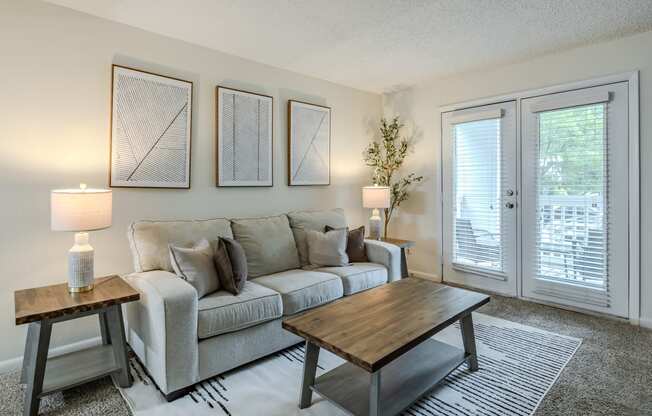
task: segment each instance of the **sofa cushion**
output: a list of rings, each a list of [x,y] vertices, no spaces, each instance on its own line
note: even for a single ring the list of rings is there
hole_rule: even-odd
[[[286,215],[258,218],[238,219],[232,220],[232,228],[235,239],[240,243],[246,254],[248,274],[251,278],[297,268],[299,267],[299,260],[295,241]]]
[[[235,296],[225,291],[217,291],[199,300],[198,305],[198,337],[202,339],[239,330],[281,317],[282,313],[282,304],[281,295],[272,290],[260,285],[250,282],[246,282],[241,292]]]
[[[271,289],[281,294],[283,305],[283,314],[287,316],[330,302],[343,296],[343,288],[341,279],[337,276],[333,274],[312,271],[300,270],[289,270],[284,272],[269,275],[257,278],[254,282]]]
[[[219,237],[233,237],[229,220],[225,219],[213,219],[209,220],[169,221],[138,221],[131,224],[128,231],[128,236],[131,248],[135,272],[141,272],[159,270],[173,271],[170,261],[169,248],[170,243],[178,247],[190,247],[203,238],[213,241]]]
[[[324,267],[315,270],[318,271],[335,274],[342,279],[344,296],[346,296],[387,283],[388,279],[387,269],[382,265],[374,263],[353,263],[352,265],[341,267]]]
[[[298,250],[301,263],[301,267],[309,264],[308,255],[308,249],[306,235],[306,230],[311,230],[323,232],[327,225],[333,228],[347,228],[347,222],[343,209],[338,208],[329,210],[299,211],[291,212],[287,214],[290,222]]]

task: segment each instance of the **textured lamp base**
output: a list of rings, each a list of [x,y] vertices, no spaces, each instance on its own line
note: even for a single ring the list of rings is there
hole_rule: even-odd
[[[369,238],[371,239],[380,240],[381,236],[381,224],[382,220],[380,216],[380,213],[378,209],[373,209],[372,215],[369,219]]]
[[[88,242],[88,233],[82,232],[75,234],[75,244],[70,250],[68,256],[68,290],[72,293],[78,293],[92,291],[94,284],[94,250]]]

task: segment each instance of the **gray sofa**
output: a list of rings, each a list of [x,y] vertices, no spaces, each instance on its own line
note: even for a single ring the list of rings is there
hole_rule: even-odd
[[[177,221],[139,221],[130,225],[128,232],[135,272],[124,278],[141,294],[141,300],[126,305],[126,325],[128,342],[168,400],[172,400],[184,393],[196,383],[298,343],[302,340],[280,327],[283,318],[400,278],[400,250],[395,246],[372,240],[365,240],[368,263],[357,263],[342,267],[312,268],[308,263],[305,230],[323,230],[325,226],[342,227],[348,225],[342,209],[293,212],[284,215],[262,218]],[[236,296],[224,291],[215,292],[199,299],[194,288],[172,272],[167,244],[190,245],[202,238],[213,240],[219,236],[235,238],[244,248],[247,258],[249,278],[242,292]]]

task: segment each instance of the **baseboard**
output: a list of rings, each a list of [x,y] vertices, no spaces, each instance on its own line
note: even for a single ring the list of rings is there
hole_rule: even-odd
[[[96,346],[101,343],[101,337],[95,337],[87,339],[53,348],[49,350],[48,356],[57,356],[69,353]],[[23,356],[1,361],[0,362],[0,375],[21,368],[23,359]]]
[[[414,270],[409,270],[408,273],[412,276],[424,279],[436,281],[437,282],[441,282],[441,278],[436,274],[428,273],[420,271]]]
[[[640,318],[639,320],[639,324],[640,326],[645,328],[652,329],[652,319]]]

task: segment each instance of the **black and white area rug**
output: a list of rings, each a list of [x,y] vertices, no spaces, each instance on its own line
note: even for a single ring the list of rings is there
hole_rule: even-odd
[[[581,344],[581,339],[568,337],[481,314],[475,313],[474,324],[479,360],[479,370],[471,374],[464,364],[454,371],[437,387],[405,411],[404,416],[459,416],[478,415],[501,416],[528,416],[532,414]],[[297,345],[269,357],[198,384],[188,395],[168,404],[138,362],[132,359],[132,371],[135,381],[133,387],[120,390],[135,415],[162,416],[182,415],[271,416],[340,416],[344,413],[314,393],[313,406],[302,411],[297,407],[302,369],[304,345]],[[342,359],[322,349],[319,358],[318,376],[343,363]],[[434,338],[458,347],[462,345],[459,323],[437,334]]]

